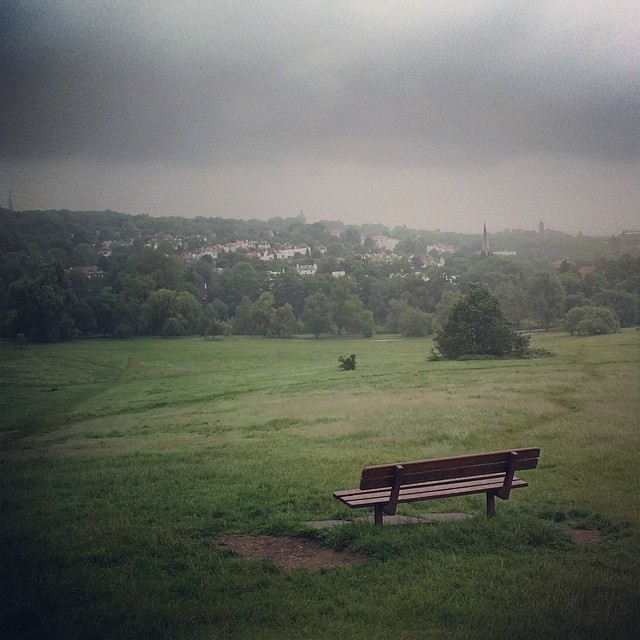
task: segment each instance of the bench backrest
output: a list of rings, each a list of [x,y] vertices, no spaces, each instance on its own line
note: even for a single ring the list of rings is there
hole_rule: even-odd
[[[515,471],[536,468],[540,452],[540,448],[524,448],[509,450],[427,460],[370,466],[364,468],[361,476],[360,489],[375,489],[393,486],[396,470],[399,463],[403,467],[401,480],[402,485],[412,484],[424,482],[478,476],[488,474],[503,474],[507,472],[512,451],[518,454],[513,464]]]

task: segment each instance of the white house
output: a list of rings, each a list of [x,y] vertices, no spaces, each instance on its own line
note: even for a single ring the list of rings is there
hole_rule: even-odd
[[[299,275],[304,276],[311,275],[315,275],[317,271],[317,264],[315,263],[310,265],[296,265],[296,270]]]
[[[278,259],[289,259],[295,257],[296,254],[309,255],[310,253],[310,248],[307,246],[301,246],[303,247],[298,247],[278,249],[275,252],[275,257]]]

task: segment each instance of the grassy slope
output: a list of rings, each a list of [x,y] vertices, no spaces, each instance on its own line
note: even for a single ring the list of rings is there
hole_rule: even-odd
[[[257,339],[96,341],[44,346],[2,346],[2,558],[5,637],[188,638],[382,638],[392,633],[400,638],[632,638],[637,634],[638,516],[637,458],[639,333],[629,330],[617,335],[584,339],[559,334],[535,336],[533,343],[556,352],[555,358],[518,361],[428,362],[428,340],[269,340]],[[404,513],[464,510],[478,515],[471,521],[427,527],[382,528],[354,525],[318,534],[304,530],[302,521],[357,516],[331,498],[332,490],[354,486],[362,465],[538,444],[543,453],[539,469],[524,474],[532,485],[498,506],[498,518],[483,519],[483,497],[403,506]],[[284,573],[265,562],[245,561],[215,547],[216,535],[231,532],[299,533],[323,536],[328,543],[369,553],[374,561],[359,568]],[[600,527],[608,536],[605,544],[595,548],[579,548],[568,541],[568,524]],[[359,357],[356,372],[339,372],[337,356],[353,352]]]

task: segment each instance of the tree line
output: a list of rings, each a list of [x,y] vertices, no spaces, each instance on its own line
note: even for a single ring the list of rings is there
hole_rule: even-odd
[[[484,283],[496,298],[510,327],[517,330],[550,329],[582,314],[571,309],[608,309],[622,327],[638,325],[640,312],[640,257],[629,254],[614,257],[594,256],[587,273],[578,261],[565,260],[557,265],[547,259],[524,260],[520,258],[478,255],[471,247],[475,239],[463,244],[440,265],[423,266],[419,253],[401,255],[387,261],[377,261],[363,253],[365,226],[333,239],[326,226],[297,219],[279,222],[281,238],[311,238],[313,247],[325,242],[334,250],[306,257],[318,263],[317,275],[298,275],[293,261],[262,262],[240,252],[186,263],[168,238],[156,237],[151,247],[139,228],[147,221],[113,213],[111,224],[96,213],[79,224],[73,216],[57,215],[64,223],[62,236],[51,235],[59,227],[40,215],[41,229],[15,223],[20,217],[12,212],[11,222],[0,234],[0,325],[3,336],[22,336],[33,341],[55,341],[85,336],[186,335],[240,334],[285,337],[304,332],[318,337],[326,333],[370,336],[377,332],[399,333],[408,336],[427,336],[444,327],[452,307],[478,283]],[[102,254],[99,250],[115,226],[122,241]],[[401,240],[416,250],[416,237]],[[256,234],[265,233],[264,223],[254,224]],[[338,266],[345,277],[331,275]],[[209,236],[213,231],[196,221]],[[227,222],[220,228],[229,228],[238,221]],[[95,266],[93,273],[81,267]]]

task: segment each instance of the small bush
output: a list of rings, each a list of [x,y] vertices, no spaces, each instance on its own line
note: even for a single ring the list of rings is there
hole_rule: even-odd
[[[620,328],[619,320],[613,311],[604,307],[587,306],[583,307],[574,307],[567,312],[565,319],[565,329],[572,335],[584,336],[591,335],[600,335],[619,332]]]
[[[339,369],[344,371],[351,370],[356,370],[356,354],[352,354],[348,356],[339,356],[338,360],[340,364],[339,365]]]

